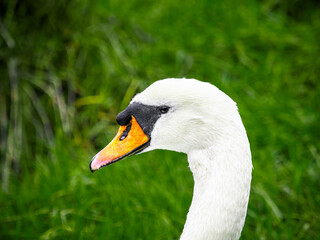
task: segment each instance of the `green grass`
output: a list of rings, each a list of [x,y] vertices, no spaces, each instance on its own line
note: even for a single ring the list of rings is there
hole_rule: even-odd
[[[254,166],[252,186],[246,222],[241,239],[318,239],[320,234],[320,129],[320,80],[320,10],[317,1],[253,1],[132,1],[124,3],[120,1],[54,1],[7,1],[0,2],[0,148],[1,152],[0,239],[179,239],[191,200],[193,181],[185,155],[166,151],[154,151],[126,159],[92,174],[88,167],[91,157],[112,139],[117,130],[115,117],[129,102],[132,97],[156,80],[168,77],[189,77],[213,83],[237,102],[250,140]]]

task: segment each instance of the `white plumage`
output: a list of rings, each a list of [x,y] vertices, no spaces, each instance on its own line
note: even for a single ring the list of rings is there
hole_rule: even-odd
[[[164,105],[170,106],[169,112],[157,121],[152,132],[150,145],[143,152],[149,151],[153,149],[166,149],[186,153],[188,157],[189,166],[193,174],[195,184],[192,201],[181,237],[182,240],[209,239],[239,239],[245,220],[250,190],[252,163],[249,142],[235,102],[224,93],[211,84],[192,79],[165,79],[154,83],[141,93],[135,96],[131,102],[157,106]]]

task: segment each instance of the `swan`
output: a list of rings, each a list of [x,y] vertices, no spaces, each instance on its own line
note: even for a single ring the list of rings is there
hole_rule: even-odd
[[[143,91],[135,96],[126,109],[119,114],[116,119],[120,127],[116,136],[107,146],[94,156],[90,163],[90,168],[92,172],[134,154],[150,151],[154,149],[163,149],[186,153],[188,157],[189,168],[192,172],[194,180],[194,187],[192,200],[180,240],[213,239],[239,239],[246,217],[250,191],[252,165],[249,141],[235,102],[227,95],[212,84],[193,79],[176,79],[170,78],[155,82]]]

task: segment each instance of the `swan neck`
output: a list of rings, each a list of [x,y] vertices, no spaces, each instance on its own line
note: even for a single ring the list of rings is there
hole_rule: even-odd
[[[244,223],[246,215],[250,189],[252,164],[249,143],[245,134],[241,142],[235,142],[235,138],[231,138],[212,147],[199,151],[194,151],[188,154],[189,165],[194,177],[194,189],[192,201],[181,238],[182,240],[195,239],[239,239]]]

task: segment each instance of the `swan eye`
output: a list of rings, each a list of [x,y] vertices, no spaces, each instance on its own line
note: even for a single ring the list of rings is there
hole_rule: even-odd
[[[164,114],[168,112],[169,111],[169,107],[167,106],[160,106],[159,108],[159,112],[162,114]]]

